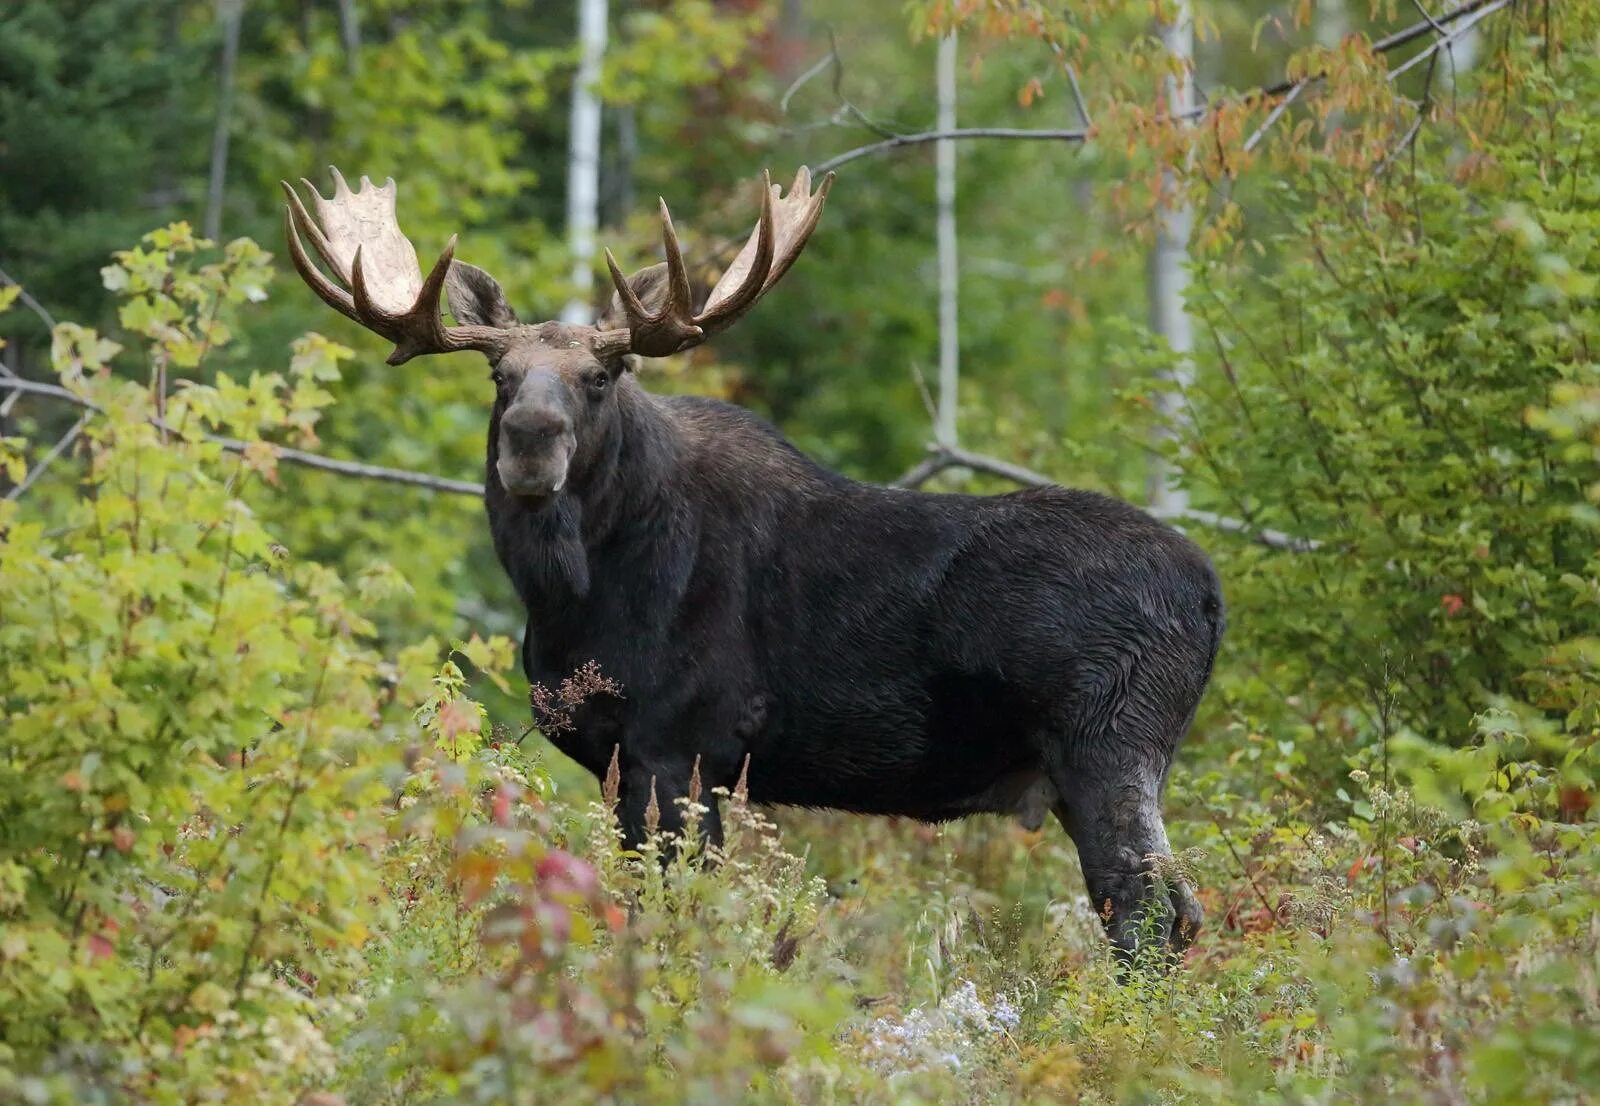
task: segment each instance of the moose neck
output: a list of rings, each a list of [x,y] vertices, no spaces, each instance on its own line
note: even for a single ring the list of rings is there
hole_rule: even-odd
[[[556,621],[579,608],[589,592],[593,569],[591,551],[603,544],[627,544],[630,533],[647,542],[662,534],[680,454],[678,435],[672,420],[629,374],[619,379],[615,394],[616,414],[595,442],[575,456],[566,487],[548,502],[535,506],[506,491],[498,476],[499,411],[490,422],[486,471],[486,503],[496,553],[534,622]]]

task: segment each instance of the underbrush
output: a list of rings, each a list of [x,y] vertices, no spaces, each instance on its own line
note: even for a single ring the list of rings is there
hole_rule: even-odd
[[[1552,659],[1573,673],[1538,710],[1496,708],[1469,734],[1358,726],[1337,746],[1309,730],[1208,720],[1181,756],[1167,805],[1179,866],[1201,890],[1210,925],[1183,965],[1118,971],[1084,897],[1073,848],[1056,826],[1032,833],[992,818],[941,827],[752,808],[741,791],[691,801],[724,803],[725,848],[655,838],[640,856],[622,851],[606,790],[560,783],[521,722],[497,725],[482,701],[509,702],[513,644],[498,637],[386,647],[374,622],[407,585],[375,562],[348,581],[321,564],[297,561],[257,514],[279,476],[270,434],[308,443],[346,351],[314,336],[299,342],[288,372],[165,390],[165,368],[197,339],[226,343],[226,307],[256,297],[264,259],[246,242],[196,266],[206,246],[180,226],[119,257],[116,282],[138,307],[124,322],[151,339],[148,385],[110,371],[119,347],[80,327],[58,327],[54,354],[62,386],[92,408],[78,480],[0,504],[0,1102],[493,1103],[1588,1102],[1600,1087],[1600,856],[1590,641],[1575,637]],[[21,479],[24,459],[7,440],[0,460]],[[1592,419],[1572,429],[1575,448],[1592,446]]]

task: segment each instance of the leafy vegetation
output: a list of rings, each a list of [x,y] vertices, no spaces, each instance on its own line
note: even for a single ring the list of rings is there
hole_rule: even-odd
[[[727,847],[708,864],[696,840],[621,850],[608,792],[544,750],[516,672],[517,613],[487,556],[476,503],[292,466],[287,446],[470,478],[480,460],[480,368],[396,374],[354,328],[320,337],[298,291],[271,299],[272,259],[249,237],[211,244],[177,221],[117,251],[183,202],[197,165],[210,5],[172,4],[148,27],[125,4],[20,2],[0,16],[0,264],[68,321],[49,327],[0,286],[7,364],[74,397],[24,397],[1,441],[0,612],[0,1102],[522,1103],[1590,1102],[1600,1093],[1600,718],[1597,713],[1600,487],[1600,188],[1594,5],[1505,14],[1509,29],[1417,115],[1359,37],[1268,64],[1278,26],[1241,5],[1202,15],[1221,43],[1241,44],[1237,84],[1329,68],[1327,96],[1288,114],[1254,153],[1275,171],[1252,174],[1242,145],[1271,109],[1226,98],[1193,149],[1130,106],[1161,71],[1138,12],[1093,4],[1046,16],[1026,4],[912,6],[915,35],[957,22],[974,50],[969,104],[997,116],[1065,104],[1070,61],[1101,132],[1047,196],[1045,144],[970,145],[961,170],[976,192],[970,257],[1028,259],[964,287],[968,376],[966,440],[1080,483],[1132,492],[1144,468],[1153,374],[1176,360],[1135,323],[1141,225],[1164,166],[1201,202],[1191,300],[1200,347],[1169,453],[1196,505],[1317,543],[1298,552],[1196,528],[1226,580],[1232,623],[1212,694],[1176,767],[1168,803],[1178,867],[1202,890],[1209,926],[1183,966],[1117,970],[1064,833],[981,819],[940,827],[751,808],[742,792],[722,796]],[[571,63],[551,16],[518,1],[382,0],[351,59],[328,7],[253,2],[240,61],[239,109],[257,132],[234,164],[227,221],[269,240],[268,186],[333,148],[404,165],[407,222],[429,246],[460,229],[519,297],[559,303],[567,265],[552,240],[550,127]],[[927,347],[925,173],[910,159],[847,180],[785,303],[651,385],[717,391],[766,409],[823,458],[881,477],[912,461],[926,421],[905,365]],[[795,75],[767,9],[681,1],[626,13],[607,76],[609,101],[637,112],[640,181],[717,182],[684,208],[738,210],[726,164],[746,164],[746,141],[788,154],[820,141],[777,108]],[[926,97],[903,29],[840,5],[844,93],[912,117]],[[7,168],[97,149],[67,190]],[[1078,229],[1058,216],[1069,183],[1116,213]],[[823,81],[794,89],[788,111],[836,110]],[[642,253],[651,228],[617,220],[620,249]],[[160,102],[183,108],[136,135],[127,123]],[[122,180],[178,189],[124,204]],[[53,459],[48,446],[82,414],[81,434]],[[533,697],[569,703],[583,682]]]

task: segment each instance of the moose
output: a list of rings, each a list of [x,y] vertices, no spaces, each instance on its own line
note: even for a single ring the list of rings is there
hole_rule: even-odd
[[[674,831],[697,772],[707,787],[734,786],[743,771],[751,801],[942,821],[982,812],[1014,814],[1036,830],[1051,811],[1076,844],[1092,903],[1125,961],[1149,934],[1176,953],[1193,941],[1203,915],[1191,887],[1167,875],[1162,799],[1174,755],[1209,680],[1225,622],[1219,583],[1207,556],[1185,537],[1131,505],[1096,493],[1055,487],[988,496],[926,493],[849,480],[808,458],[754,412],[710,398],[651,394],[636,381],[639,359],[676,355],[734,324],[784,277],[817,227],[833,175],[815,188],[803,167],[786,195],[763,175],[757,226],[699,308],[668,208],[660,209],[665,260],[627,278],[606,250],[615,295],[596,325],[521,321],[493,276],[454,257],[453,236],[425,278],[396,216],[394,180],[352,191],[335,168],[332,199],[306,180],[316,218],[286,182],[286,243],[299,274],[328,306],[394,344],[392,366],[429,354],[476,349],[488,359],[494,395],[487,436],[486,507],[494,548],[528,613],[523,662],[529,681],[550,686],[592,661],[620,690],[588,697],[551,739],[595,776],[616,771],[623,840],[640,845],[650,816]],[[720,842],[721,824],[712,808],[702,830]],[[310,260],[307,238],[336,281]],[[445,292],[453,326],[440,314]]]

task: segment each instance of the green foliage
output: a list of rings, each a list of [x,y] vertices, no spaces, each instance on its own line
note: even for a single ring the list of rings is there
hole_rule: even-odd
[[[1587,102],[1600,85],[1600,71],[1576,58],[1559,79],[1537,77],[1486,147],[1465,160],[1449,155],[1450,134],[1423,131],[1415,164],[1395,164],[1375,182],[1338,173],[1275,190],[1291,229],[1273,244],[1280,263],[1264,273],[1247,263],[1249,253],[1210,262],[1198,272],[1195,306],[1208,337],[1198,387],[1188,396],[1185,471],[1201,503],[1322,544],[1315,554],[1288,557],[1258,547],[1229,549],[1223,564],[1233,610],[1232,647],[1255,665],[1243,694],[1281,718],[1288,701],[1320,732],[1334,736],[1398,725],[1468,737],[1472,715],[1503,698],[1529,700],[1586,728],[1595,722],[1592,692],[1550,666],[1552,649],[1600,630],[1593,532],[1572,510],[1600,476],[1595,461],[1530,428],[1528,412],[1595,383],[1596,277],[1600,267],[1599,183],[1572,151],[1600,139]],[[1347,703],[1357,715],[1322,708]]]
[[[100,268],[117,323],[86,277],[152,216],[138,188],[199,179],[213,6],[173,3],[148,27],[124,4],[18,2],[0,16],[0,167],[37,156],[46,176],[0,172],[0,260],[99,327],[62,323],[46,343],[0,287],[11,354],[94,405],[81,442],[0,519],[0,1102],[500,1103],[1583,1102],[1600,1086],[1600,865],[1595,528],[1600,522],[1600,379],[1595,378],[1597,62],[1516,39],[1496,61],[1497,98],[1461,83],[1462,112],[1435,104],[1413,151],[1401,145],[1414,106],[1336,72],[1315,148],[1309,118],[1284,120],[1294,177],[1239,182],[1197,237],[1201,361],[1181,460],[1197,503],[1322,542],[1315,553],[1285,554],[1210,534],[1234,610],[1216,695],[1171,781],[1174,868],[1201,887],[1209,929],[1181,969],[1117,972],[1064,835],[980,819],[944,828],[784,811],[778,829],[739,794],[721,796],[728,843],[717,858],[692,839],[623,852],[605,796],[541,758],[513,677],[515,609],[485,551],[479,505],[289,468],[275,442],[466,477],[479,465],[486,398],[477,364],[394,372],[355,328],[300,336],[312,298],[267,302],[269,255],[245,237],[217,247],[175,222]],[[1048,144],[967,146],[962,153],[965,440],[1095,486],[1128,487],[1141,469],[1142,416],[1106,425],[1117,387],[1143,412],[1142,374],[1172,361],[1138,332],[1140,190],[1184,145],[1129,103],[1166,69],[1143,30],[1149,10],[1111,2],[1049,13],[1007,3],[910,6],[915,33],[963,23],[963,117],[1034,123],[1070,103],[1060,65],[1079,64],[1103,136],[1066,161]],[[331,5],[248,4],[227,221],[268,233],[270,183],[336,155],[402,178],[405,219],[425,254],[453,232],[538,315],[571,293],[554,236],[569,16],[522,0],[384,0],[362,5],[364,45],[347,54]],[[884,475],[913,458],[927,425],[908,366],[932,362],[927,166],[913,154],[843,182],[804,267],[730,338],[667,370],[666,387],[716,391],[766,408],[824,458]],[[835,153],[845,137],[804,123],[839,110],[826,78],[798,89],[783,119],[770,9],[676,1],[623,14],[604,91],[635,114],[642,152],[617,179],[668,190],[708,274],[725,252],[714,234],[746,223],[752,148],[781,163]],[[928,116],[931,55],[867,7],[825,3],[845,50],[841,90],[915,130]],[[1188,184],[1222,176],[1259,104],[1212,117]],[[14,486],[39,459],[50,420],[27,409],[0,443],[0,469]],[[1062,218],[1063,200],[1122,177],[1118,221]],[[1229,8],[1201,31],[1272,41],[1276,26]],[[143,144],[119,109],[179,104]],[[656,229],[617,218],[622,252],[650,256]],[[1294,64],[1368,65],[1357,40]],[[1572,35],[1592,33],[1593,10],[1559,11]]]
[[[0,505],[0,661],[5,738],[0,753],[0,910],[6,928],[0,973],[0,1091],[71,1098],[98,1085],[160,1102],[209,1093],[270,1101],[332,1063],[317,1026],[314,994],[354,979],[376,872],[367,858],[384,787],[370,751],[388,667],[371,646],[373,627],[363,612],[394,586],[379,566],[349,585],[320,565],[295,562],[262,525],[248,498],[273,471],[269,447],[228,454],[201,435],[213,430],[252,441],[310,418],[327,397],[311,384],[313,361],[298,364],[291,380],[276,373],[182,389],[165,401],[159,426],[151,389],[108,372],[118,346],[87,330],[63,324],[56,332],[55,361],[62,383],[103,412],[90,423],[82,493],[48,523],[11,501]],[[221,266],[190,271],[164,251],[188,240],[180,227],[150,236],[152,250],[123,254],[122,280],[159,309],[130,312],[153,333],[155,356],[178,356],[225,299],[241,293],[254,244],[236,243]]]

